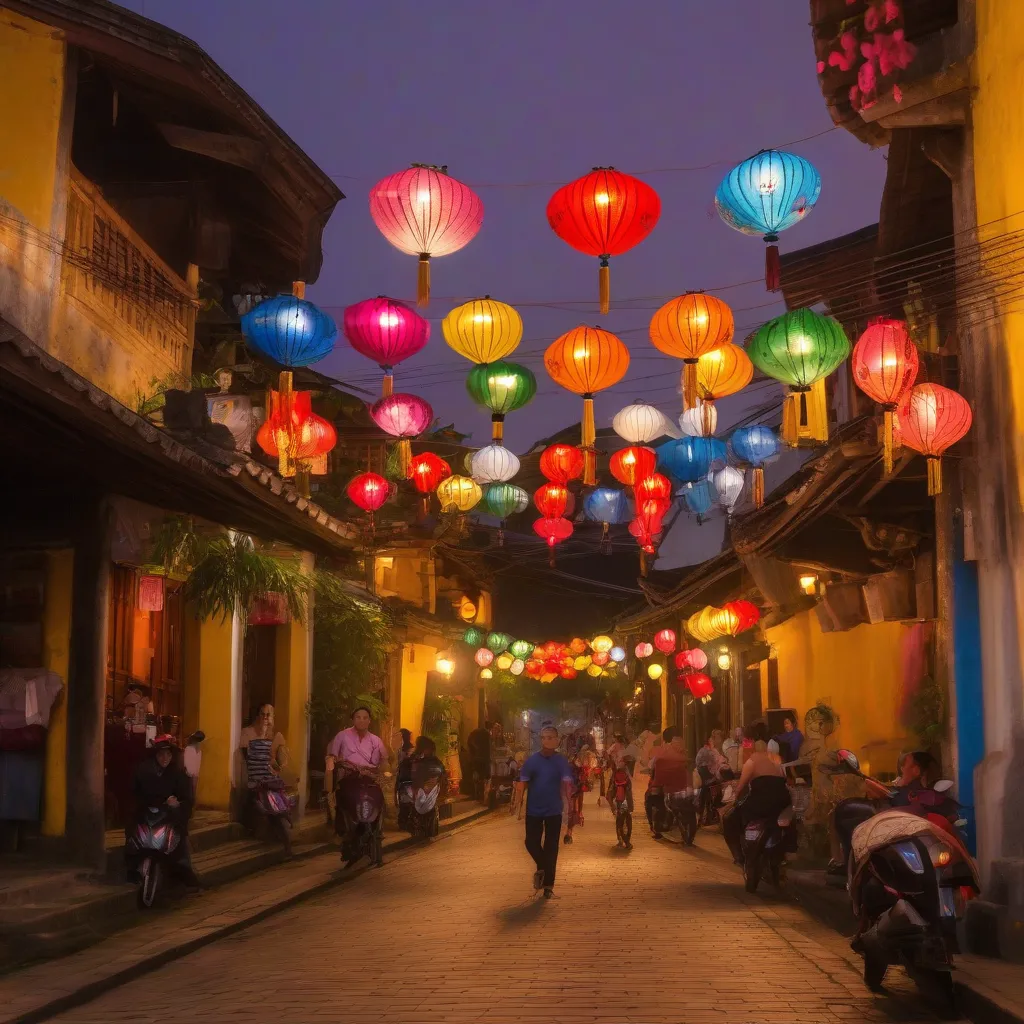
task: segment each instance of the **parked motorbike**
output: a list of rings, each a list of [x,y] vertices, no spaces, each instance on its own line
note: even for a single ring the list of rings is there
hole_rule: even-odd
[[[705,768],[699,768],[698,772],[701,780],[701,785],[697,795],[698,824],[705,827],[713,826],[720,821],[720,813],[724,803],[723,794],[725,783],[735,779],[735,774],[730,768],[724,768],[717,779]]]
[[[849,826],[857,814],[872,813],[853,827],[848,862],[848,885],[854,913],[861,919],[861,928],[851,947],[864,957],[864,980],[870,989],[880,989],[890,964],[902,964],[919,985],[937,985],[952,997],[952,956],[959,951],[956,932],[967,902],[981,892],[977,869],[958,832],[961,822],[959,805],[947,794],[953,783],[944,780],[933,787],[912,792],[890,789],[891,798],[902,806],[880,810],[868,801],[846,801],[836,812],[849,816],[843,824],[834,820],[834,827]],[[884,785],[864,775],[853,752],[842,749],[829,773],[855,774],[878,788]]]
[[[182,840],[181,833],[174,823],[173,812],[167,806],[155,808],[147,808],[140,814],[138,822],[127,834],[125,852],[131,862],[138,861],[134,869],[139,881],[138,900],[140,907],[149,908],[153,906],[165,885],[172,866],[172,857]]]
[[[281,841],[286,855],[291,856],[291,817],[295,802],[286,791],[284,782],[278,778],[258,785],[251,791],[252,806],[255,813],[266,820],[268,829]]]
[[[501,803],[511,802],[520,767],[515,757],[511,755],[506,758],[495,760],[492,765],[492,772],[488,787],[487,800],[488,807],[493,810]]]
[[[347,868],[365,856],[378,868],[383,864],[383,821],[384,799],[382,790],[373,778],[362,773],[350,772],[342,776],[337,789],[337,827],[342,836],[341,856]]]

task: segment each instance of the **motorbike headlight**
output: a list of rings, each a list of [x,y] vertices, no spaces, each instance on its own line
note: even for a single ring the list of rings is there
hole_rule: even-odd
[[[908,868],[916,874],[924,874],[924,865],[917,846],[911,842],[903,842],[895,845],[894,849],[899,855]]]
[[[953,857],[950,850],[943,846],[936,846],[931,849],[931,858],[933,866],[940,867],[944,867],[948,865]]]

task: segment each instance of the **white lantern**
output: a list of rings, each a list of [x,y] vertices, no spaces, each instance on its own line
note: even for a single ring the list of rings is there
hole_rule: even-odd
[[[679,416],[679,425],[685,435],[690,436],[713,436],[717,428],[718,413],[714,403],[707,403],[706,409],[703,400],[697,399],[695,407],[685,411]]]
[[[744,474],[733,466],[725,466],[722,470],[712,472],[709,476],[716,492],[719,504],[726,510],[727,514],[731,514],[739,500],[744,486]]]
[[[671,428],[664,414],[654,406],[642,401],[637,401],[621,410],[613,419],[612,426],[616,433],[631,445],[645,445],[665,435]]]
[[[512,675],[517,676],[521,675],[525,668],[525,662],[521,659],[516,658],[512,663],[509,670]]]
[[[480,449],[472,456],[471,469],[471,474],[476,481],[481,484],[498,483],[508,481],[518,473],[520,466],[520,461],[517,456],[501,445],[493,444]]]

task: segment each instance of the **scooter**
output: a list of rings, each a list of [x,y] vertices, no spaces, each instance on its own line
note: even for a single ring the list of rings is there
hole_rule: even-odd
[[[853,910],[862,923],[852,946],[864,959],[864,980],[869,989],[880,989],[890,964],[902,964],[918,984],[926,986],[936,983],[951,999],[953,988],[951,971],[953,954],[959,952],[956,931],[968,901],[981,893],[978,871],[957,830],[961,821],[959,805],[947,795],[952,783],[946,780],[910,795],[907,803],[901,807],[879,811],[867,802],[848,801],[845,810],[852,816],[863,802],[875,811],[853,829],[848,864],[849,889]],[[858,760],[850,751],[840,750],[830,774],[854,774],[883,789],[883,785],[861,773]],[[891,789],[893,800],[908,795]]]
[[[411,831],[413,835],[429,839],[439,834],[439,803],[444,791],[445,770],[442,764],[435,758],[413,761],[411,790],[412,804],[410,819]]]
[[[615,815],[616,825],[617,845],[628,850],[632,848],[631,838],[632,828],[632,815],[630,809],[630,789],[632,782],[633,759],[626,759],[625,765],[613,769],[607,792],[610,807]]]
[[[493,763],[491,777],[488,784],[487,801],[488,807],[493,810],[500,803],[505,803],[511,801],[519,771],[519,765],[515,757],[511,755],[507,758],[497,760]]]
[[[265,818],[272,833],[281,841],[287,856],[291,856],[291,816],[296,802],[286,791],[283,780],[276,779],[270,782],[259,784],[252,792],[252,805],[255,813]]]
[[[742,843],[742,859],[745,890],[750,893],[755,893],[763,877],[768,876],[775,887],[782,885],[786,853],[796,851],[795,809],[789,805],[773,819],[759,819],[748,822],[744,829]]]
[[[670,830],[673,825],[679,828],[682,841],[685,846],[693,846],[698,829],[698,820],[697,805],[700,794],[691,787],[677,792],[664,794],[665,811],[669,817],[669,829],[662,828],[658,830],[664,832]]]
[[[384,799],[382,790],[374,779],[360,773],[351,772],[343,776],[338,784],[336,826],[342,835],[341,857],[346,867],[350,867],[363,857],[367,857],[374,866],[380,867],[383,863],[383,821]]]
[[[697,793],[698,824],[705,827],[713,826],[719,822],[721,809],[724,803],[723,796],[724,784],[735,779],[735,773],[729,768],[723,768],[716,780],[706,768],[702,768],[698,770],[701,780],[701,785]]]
[[[171,811],[166,807],[149,808],[143,811],[138,822],[126,837],[125,853],[132,860],[139,860],[134,870],[139,878],[138,901],[141,908],[151,908],[157,899],[171,870],[172,855],[181,843],[181,835],[174,823]]]

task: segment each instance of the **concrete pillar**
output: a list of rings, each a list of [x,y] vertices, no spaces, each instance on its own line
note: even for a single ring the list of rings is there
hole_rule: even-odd
[[[312,646],[313,630],[311,614],[306,624],[293,621],[277,627],[274,700],[276,729],[284,736],[289,756],[285,777],[297,784],[299,797],[298,812],[299,817],[304,813],[307,799],[309,759],[309,722],[307,706],[311,693]]]
[[[61,549],[48,552],[45,607],[43,622],[44,650],[44,666],[58,675],[65,684],[65,691],[52,707],[47,736],[41,833],[46,836],[64,836],[67,804],[67,722],[72,592],[74,553],[72,549]]]

